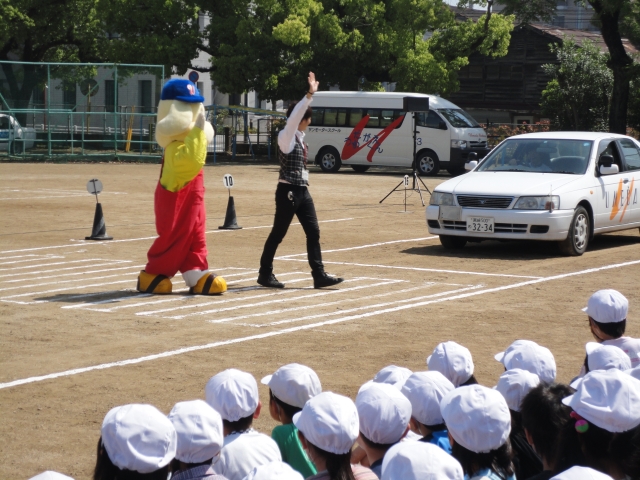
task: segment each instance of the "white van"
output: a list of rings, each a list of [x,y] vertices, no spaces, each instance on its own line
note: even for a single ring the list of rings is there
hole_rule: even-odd
[[[309,149],[310,158],[315,158],[315,162],[324,172],[336,172],[345,164],[358,172],[364,172],[371,166],[391,166],[412,168],[414,164],[413,153],[412,114],[403,111],[403,97],[429,97],[429,112],[415,112],[416,126],[416,169],[420,175],[436,175],[442,167],[453,174],[462,173],[470,152],[476,152],[479,159],[489,152],[486,133],[469,114],[454,104],[437,96],[399,92],[373,92],[323,91],[315,93],[312,105],[313,115],[306,139]]]

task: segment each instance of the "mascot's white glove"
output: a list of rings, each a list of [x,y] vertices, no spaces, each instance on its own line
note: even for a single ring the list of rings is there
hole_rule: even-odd
[[[204,131],[205,127],[205,117],[203,112],[201,111],[200,110],[195,120],[195,127],[197,127]]]

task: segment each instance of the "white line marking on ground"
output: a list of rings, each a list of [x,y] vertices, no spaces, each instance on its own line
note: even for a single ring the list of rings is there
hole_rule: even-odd
[[[0,257],[0,260],[6,260],[16,258],[34,257],[39,258],[56,257],[55,254],[27,254],[25,255],[19,255],[4,257]]]
[[[265,316],[274,315],[310,309],[321,308],[356,301],[362,300],[362,297],[356,297],[352,298],[348,298],[335,301],[316,304],[305,305],[297,307],[286,308],[231,317],[220,319],[216,319],[215,323],[231,322],[244,319]],[[422,289],[427,288],[436,284],[435,282],[428,282],[418,286],[396,291],[389,291],[384,293],[373,295],[368,295],[367,298],[378,298],[392,295],[396,295]],[[383,285],[387,285],[389,283],[384,281]],[[370,288],[376,285],[368,285]],[[244,324],[247,325],[254,326],[251,324]],[[212,323],[215,321],[207,321]]]
[[[44,273],[56,272],[70,270],[76,270],[80,268],[90,268],[106,266],[117,265],[130,262],[131,261],[113,260],[106,263],[101,263],[83,266],[78,266],[62,268],[58,268],[49,270],[34,271],[30,271],[11,274],[0,275],[0,278],[13,277],[17,276],[32,275]]]
[[[11,271],[25,269],[33,268],[46,267],[57,265],[61,265],[79,263],[84,263],[94,261],[106,261],[103,259],[86,259],[82,260],[79,260],[62,262],[46,263],[35,265],[24,266],[16,267],[0,268],[0,271]],[[114,260],[113,263],[131,263],[131,261],[127,260]]]
[[[433,303],[459,299],[529,285],[611,269],[640,264],[640,260],[609,265],[532,280],[501,287],[486,289],[420,303],[391,308],[386,310],[344,317],[311,324],[297,326],[265,333],[205,344],[177,349],[142,357],[80,368],[44,375],[25,378],[0,384],[1,389],[52,379],[120,366],[131,365],[162,358],[166,358],[186,353],[255,340],[311,329],[372,316],[425,305]]]
[[[10,287],[0,288],[0,292],[11,290],[28,289],[42,286],[63,284],[81,282],[89,280],[95,280],[95,278],[88,279],[86,278],[80,278],[76,279],[71,279],[48,282],[36,284],[20,285]],[[105,275],[98,277],[101,279],[105,279],[117,277],[121,277],[126,276],[131,277],[133,273],[138,270],[137,269],[132,272],[120,272],[116,274],[110,275]],[[71,285],[67,288],[78,288],[74,285]],[[40,292],[32,292],[32,294],[36,295]]]
[[[136,266],[130,265],[125,267],[112,268],[80,272],[62,274],[56,275],[46,276],[42,276],[38,277],[38,280],[53,278],[58,278],[72,276],[91,274],[121,270],[127,270],[143,268],[146,265],[140,265]],[[29,281],[33,281],[33,278],[23,278],[12,280],[0,281],[0,284],[11,283],[15,283]]]
[[[13,298],[29,296],[35,296],[49,293],[53,293],[63,291],[67,291],[71,288],[68,287],[64,288],[56,289],[39,292],[31,292],[22,294],[0,297],[0,300],[4,300]],[[130,283],[132,282],[131,278],[126,280],[111,282],[107,282],[84,285],[74,286],[73,289],[83,289],[93,287],[99,287],[105,285],[109,285],[121,283]],[[99,293],[94,293],[94,295],[100,294],[103,292],[97,292]]]
[[[326,253],[348,251],[366,248],[376,247],[390,244],[412,242],[428,240],[439,238],[438,236],[433,236],[429,237],[424,237],[411,239],[397,240],[364,245],[357,246],[338,249],[323,250],[323,254]],[[288,259],[292,257],[296,257],[300,256],[307,255],[307,253],[301,253],[299,254],[294,254],[277,257],[275,258],[279,260]]]
[[[44,258],[41,257],[39,258],[34,258],[18,260],[15,260],[7,262],[0,262],[0,265],[4,265],[22,263],[40,261]],[[45,257],[46,259],[65,258],[64,256],[57,255],[55,256],[49,256]]]
[[[387,265],[367,264],[344,262],[332,262],[323,260],[323,264],[333,264],[353,266],[381,268],[406,270],[432,272],[447,273],[469,275],[492,276],[514,278],[524,278],[537,279],[546,278],[546,277],[505,274],[497,274],[481,272],[463,271],[440,269],[435,269],[416,267],[392,266]],[[281,260],[304,262],[307,260],[302,260],[286,258],[282,258]]]

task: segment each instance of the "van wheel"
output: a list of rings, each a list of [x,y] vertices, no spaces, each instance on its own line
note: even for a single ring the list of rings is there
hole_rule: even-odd
[[[559,243],[559,246],[562,253],[569,256],[580,256],[585,252],[588,246],[590,234],[590,219],[588,213],[584,207],[580,206],[576,208],[576,209],[569,228],[567,238]]]
[[[322,171],[328,173],[334,173],[338,171],[341,167],[342,163],[338,152],[335,148],[331,147],[325,147],[320,151],[319,156],[319,165]]]
[[[416,164],[417,170],[420,175],[429,176],[436,176],[440,169],[440,164],[439,160],[437,156],[434,151],[427,150],[419,154],[416,159]]]
[[[468,240],[464,237],[454,236],[448,235],[440,235],[439,239],[443,247],[448,250],[457,250],[462,249],[466,244]]]
[[[366,165],[352,165],[351,167],[355,172],[362,173],[366,172],[370,167]]]

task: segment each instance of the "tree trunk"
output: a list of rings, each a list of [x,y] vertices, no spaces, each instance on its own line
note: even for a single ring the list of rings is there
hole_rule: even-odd
[[[633,62],[624,48],[619,28],[619,18],[622,6],[612,9],[610,4],[606,9],[604,4],[609,0],[589,0],[599,18],[601,25],[601,32],[610,54],[608,65],[613,74],[613,88],[609,113],[609,131],[613,133],[626,134],[627,112],[629,97],[631,75],[630,68]]]
[[[17,64],[3,63],[2,68],[8,83],[9,88],[10,98],[6,99],[11,109],[22,110],[28,109],[33,91],[36,86],[46,74],[46,67],[29,64]],[[27,112],[16,112],[16,117],[21,125],[26,125],[27,116]],[[14,70],[14,66],[23,70],[18,76]]]

